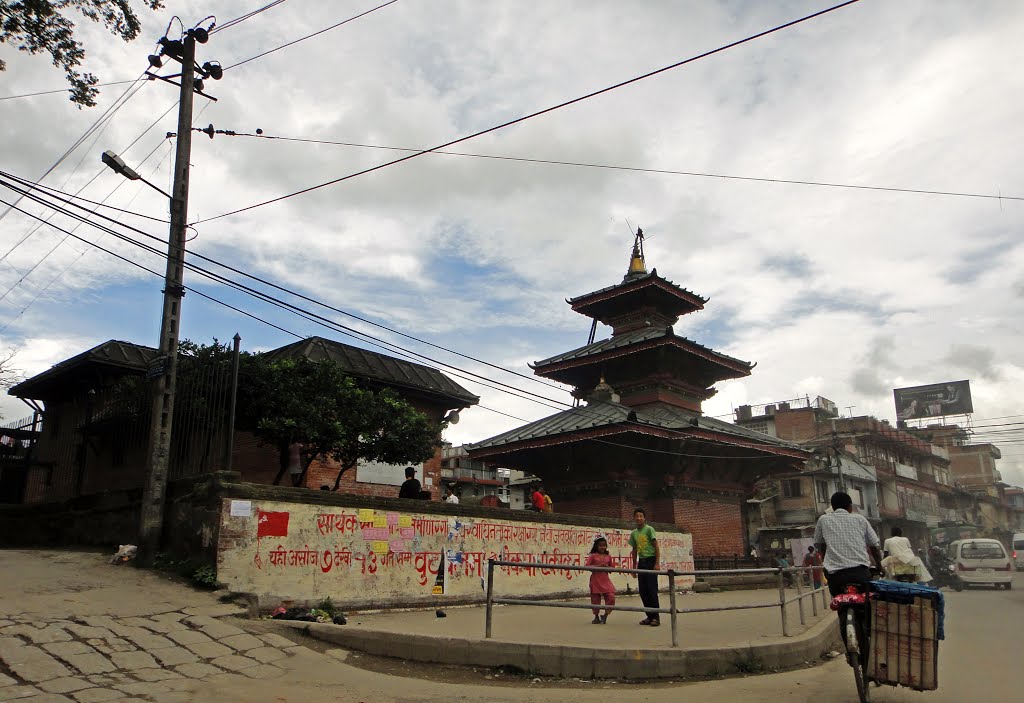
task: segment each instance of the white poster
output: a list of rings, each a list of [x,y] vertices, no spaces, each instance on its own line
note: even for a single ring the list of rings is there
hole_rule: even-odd
[[[399,465],[365,461],[361,461],[357,464],[356,473],[356,481],[362,483],[369,483],[399,486],[406,480],[405,471],[406,466],[413,466],[416,470],[415,478],[423,482],[423,464],[403,464]]]
[[[230,505],[230,515],[233,517],[250,517],[252,513],[251,501],[231,500]]]

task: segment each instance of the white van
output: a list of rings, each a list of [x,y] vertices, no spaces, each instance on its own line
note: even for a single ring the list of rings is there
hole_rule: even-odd
[[[955,541],[949,545],[949,555],[954,564],[959,578],[965,585],[986,584],[1001,585],[1008,590],[1012,587],[1013,567],[1004,547],[999,541],[992,539],[983,539],[979,538]]]
[[[1012,548],[1012,557],[1017,570],[1020,571],[1024,571],[1024,533],[1016,533],[1013,535]]]

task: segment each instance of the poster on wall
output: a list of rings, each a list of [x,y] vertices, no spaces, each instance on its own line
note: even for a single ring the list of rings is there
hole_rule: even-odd
[[[443,567],[439,568],[435,580],[432,590],[432,595],[436,596],[445,594],[447,581],[447,559],[442,551],[441,558],[441,563]]]
[[[404,471],[407,466],[413,466],[416,470],[416,478],[423,482],[423,464],[389,464],[360,460],[356,469],[356,481],[362,483],[369,483],[399,486],[406,480]]]
[[[897,416],[899,421],[955,415],[972,414],[973,408],[969,380],[893,389]]]

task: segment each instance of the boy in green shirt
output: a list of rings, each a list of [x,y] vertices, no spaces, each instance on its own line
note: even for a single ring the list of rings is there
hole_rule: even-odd
[[[631,558],[636,569],[658,570],[660,562],[660,551],[654,528],[647,524],[644,510],[638,507],[634,512],[634,516],[636,527],[630,535],[629,542],[632,548]],[[657,611],[660,607],[658,591],[658,576],[653,574],[634,574],[634,578],[638,578],[638,588],[644,607],[648,609],[646,618],[640,622],[641,625],[660,626],[660,615]]]

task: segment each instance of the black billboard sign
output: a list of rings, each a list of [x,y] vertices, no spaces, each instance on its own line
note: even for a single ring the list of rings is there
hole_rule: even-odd
[[[903,421],[915,419],[968,414],[973,413],[973,404],[968,380],[921,386],[893,389],[898,420]]]

